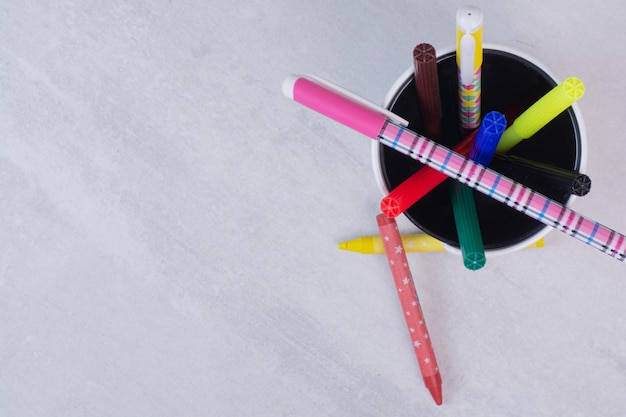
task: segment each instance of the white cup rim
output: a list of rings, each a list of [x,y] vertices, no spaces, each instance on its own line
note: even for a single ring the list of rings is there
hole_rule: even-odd
[[[507,254],[520,250],[534,243],[548,234],[554,228],[546,226],[540,230],[522,241],[508,247],[493,249],[486,249],[484,253],[488,256],[493,256]],[[482,48],[506,52],[517,56],[535,65],[543,71],[558,84],[561,80],[552,73],[542,62],[520,50],[506,46],[490,43],[485,43]],[[587,157],[587,135],[584,121],[578,104],[574,103],[572,107],[578,126],[580,138],[580,155],[579,172],[585,172]],[[384,197],[390,192],[387,188],[382,175],[380,155],[380,145],[379,141],[372,141],[371,155],[374,174],[376,183]],[[385,108],[389,107],[398,90],[406,83],[407,79],[413,75],[414,69],[412,65],[397,78],[388,91],[384,99],[383,104]],[[451,53],[456,50],[452,47],[448,47],[437,51],[437,57]],[[444,243],[446,250],[451,253],[461,255],[460,249]],[[565,205],[571,205],[577,196],[571,195]]]

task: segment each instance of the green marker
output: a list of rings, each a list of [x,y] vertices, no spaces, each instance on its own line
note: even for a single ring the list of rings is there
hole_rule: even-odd
[[[450,194],[451,198],[455,223],[464,265],[467,269],[473,270],[477,270],[483,267],[486,263],[486,259],[482,236],[478,221],[477,213],[472,188],[455,181],[451,186]]]
[[[476,270],[482,268],[486,262],[486,257],[473,194],[473,190],[469,187],[458,182],[454,182],[451,186],[450,194],[457,234],[465,268]],[[471,160],[486,166],[491,160],[501,137],[506,128],[506,118],[500,113],[493,111],[485,115],[479,129],[469,155]]]

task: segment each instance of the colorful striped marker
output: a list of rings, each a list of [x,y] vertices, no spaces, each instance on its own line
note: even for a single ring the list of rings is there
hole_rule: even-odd
[[[456,56],[458,76],[458,95],[459,115],[462,128],[468,130],[476,129],[480,125],[481,109],[481,79],[483,55],[482,39],[483,25],[483,12],[475,6],[463,6],[457,10],[456,19]]]

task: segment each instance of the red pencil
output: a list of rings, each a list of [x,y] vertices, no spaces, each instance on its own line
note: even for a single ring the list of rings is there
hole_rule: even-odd
[[[425,384],[437,405],[442,405],[442,381],[430,339],[410,270],[400,235],[395,221],[380,213],[377,217],[378,227],[381,235],[404,315],[421,373]]]

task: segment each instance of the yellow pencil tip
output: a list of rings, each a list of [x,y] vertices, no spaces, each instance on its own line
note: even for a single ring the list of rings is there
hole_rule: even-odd
[[[338,244],[338,248],[342,250],[348,250],[348,242],[342,242]]]

